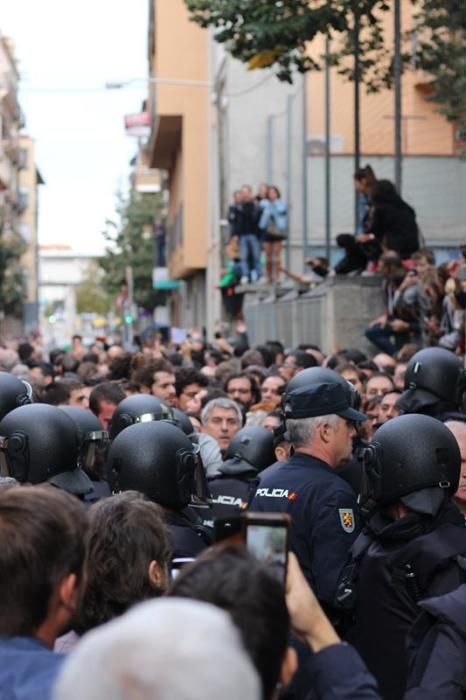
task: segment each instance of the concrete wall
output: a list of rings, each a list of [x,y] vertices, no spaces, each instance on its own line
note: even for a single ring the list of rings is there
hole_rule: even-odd
[[[343,348],[357,348],[374,355],[374,347],[364,338],[364,330],[371,321],[382,313],[384,306],[379,277],[364,277],[354,278],[336,277],[308,292],[299,296],[293,291],[277,300],[256,294],[245,295],[245,317],[251,344],[263,343],[269,340],[280,340],[287,348],[295,347],[301,343],[312,343],[317,345],[326,353],[332,353]]]

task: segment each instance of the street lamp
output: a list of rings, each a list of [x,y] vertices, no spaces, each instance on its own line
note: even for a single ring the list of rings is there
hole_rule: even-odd
[[[144,83],[165,85],[190,86],[213,87],[212,81],[184,79],[155,77],[149,76],[145,78],[135,78],[123,81],[109,81],[105,83],[105,89],[109,90],[120,89],[124,88],[134,83]]]

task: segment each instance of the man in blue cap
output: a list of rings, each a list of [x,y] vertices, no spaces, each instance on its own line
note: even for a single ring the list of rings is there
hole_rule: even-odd
[[[338,474],[337,470],[351,458],[352,440],[355,433],[354,424],[366,420],[367,416],[350,406],[347,393],[339,383],[325,382],[295,389],[286,396],[284,407],[287,431],[295,451],[290,459],[262,478],[250,507],[250,511],[289,513],[292,517],[290,546],[297,556],[304,573],[318,598],[330,613],[334,607],[338,586],[349,557],[349,551],[360,530],[355,492]]]

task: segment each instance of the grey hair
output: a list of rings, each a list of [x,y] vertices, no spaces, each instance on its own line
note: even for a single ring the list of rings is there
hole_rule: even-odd
[[[335,414],[331,414],[327,415],[308,418],[294,419],[286,419],[286,426],[290,437],[290,441],[296,448],[306,446],[313,440],[317,427],[325,422],[333,427],[336,427],[339,417]]]
[[[227,613],[207,603],[173,598],[153,600],[137,606],[124,615],[88,633],[64,663],[55,688],[54,700],[171,700],[260,700],[261,695],[259,678],[240,640],[240,635]]]
[[[210,400],[204,407],[201,413],[201,421],[204,426],[207,422],[208,418],[211,411],[216,408],[220,408],[230,410],[234,410],[237,416],[238,422],[241,427],[243,423],[243,416],[241,410],[236,402],[226,397],[220,397]]]

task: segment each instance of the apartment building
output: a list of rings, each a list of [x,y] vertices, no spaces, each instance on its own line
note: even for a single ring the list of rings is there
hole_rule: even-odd
[[[180,290],[173,292],[171,305],[172,325],[204,325],[205,284],[209,219],[208,210],[209,175],[208,160],[209,136],[208,34],[189,22],[184,0],[152,0],[149,33],[149,58],[150,76],[158,82],[152,82],[149,102],[152,121],[152,128],[148,146],[150,166],[164,170],[168,173],[167,254],[169,272],[172,279],[183,281]]]
[[[12,42],[0,34],[0,223],[2,235],[15,231],[17,219],[18,189],[19,157],[19,131],[22,124],[22,116],[18,98],[18,90],[19,74],[14,56]]]
[[[20,133],[25,124],[18,99],[19,76],[12,41],[0,34],[0,232],[1,244],[8,254],[8,264],[2,274],[2,332],[7,333],[27,333],[38,326],[38,252],[38,185],[43,182],[36,166],[34,144],[31,138]],[[12,256],[11,251],[18,251]]]
[[[26,135],[21,135],[19,139],[20,159],[20,166],[18,188],[18,225],[20,234],[27,247],[21,258],[21,265],[23,269],[24,290],[23,317],[24,330],[27,334],[39,325],[39,317],[38,268],[39,262],[38,245],[39,187],[44,181],[36,165],[35,154],[35,145],[33,139]]]
[[[181,282],[172,295],[171,322],[177,326],[206,326],[210,335],[222,314],[218,287],[224,242],[228,234],[225,218],[232,192],[246,182],[255,188],[264,181],[278,185],[289,205],[290,229],[284,255],[285,265],[293,270],[302,270],[306,253],[323,253],[326,227],[325,128],[326,114],[325,75],[319,72],[297,77],[293,85],[278,82],[272,71],[248,71],[245,66],[229,56],[208,31],[190,22],[184,0],[150,0],[149,49],[151,135],[148,146],[150,165],[167,171],[169,196],[167,238],[169,275]],[[425,241],[444,257],[455,253],[459,242],[466,240],[466,200],[463,193],[466,174],[466,162],[458,157],[454,127],[436,112],[436,104],[428,100],[427,76],[408,70],[403,75],[402,123],[403,139],[403,197],[415,207]],[[332,248],[337,233],[354,230],[354,133],[353,86],[331,69],[329,74],[330,136],[330,200]],[[394,179],[394,93],[389,91],[369,95],[361,86],[361,165],[371,164],[379,178]],[[411,26],[410,0],[402,0],[403,30]],[[386,40],[390,41],[393,17],[386,13]],[[309,50],[322,53],[325,47],[314,42]]]

